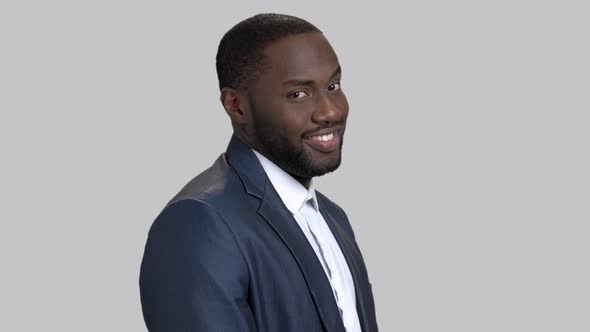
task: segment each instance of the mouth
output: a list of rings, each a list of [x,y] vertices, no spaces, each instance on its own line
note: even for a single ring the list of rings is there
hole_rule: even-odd
[[[304,142],[306,143],[316,150],[323,152],[331,152],[335,151],[339,148],[341,139],[341,135],[339,130],[326,134],[308,137],[304,138]]]

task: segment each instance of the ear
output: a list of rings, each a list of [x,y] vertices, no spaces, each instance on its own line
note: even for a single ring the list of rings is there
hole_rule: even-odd
[[[229,87],[225,87],[221,89],[220,100],[226,112],[230,118],[232,123],[241,126],[248,123],[248,112],[247,105],[246,96],[235,89]]]

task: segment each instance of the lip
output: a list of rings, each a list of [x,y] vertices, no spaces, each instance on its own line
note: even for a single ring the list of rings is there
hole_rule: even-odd
[[[304,138],[306,139],[311,137],[314,136],[324,135],[338,132],[340,135],[343,129],[343,126],[339,125],[340,126],[335,126],[330,128],[324,129],[305,136]]]
[[[332,130],[325,131],[325,133],[319,132],[313,135],[314,136],[323,135],[333,133],[334,137],[331,140],[327,141],[314,140],[309,137],[304,138],[304,141],[313,148],[319,151],[324,152],[332,152],[338,149],[340,145],[341,138],[341,134],[339,130],[330,129]]]

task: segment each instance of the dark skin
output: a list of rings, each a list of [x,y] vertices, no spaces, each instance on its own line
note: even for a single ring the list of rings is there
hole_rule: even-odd
[[[336,54],[322,33],[304,33],[286,37],[267,46],[263,51],[267,63],[258,79],[247,86],[236,89],[225,87],[221,90],[221,101],[232,122],[235,133],[242,141],[262,154],[291,175],[307,188],[312,177],[319,176],[337,169],[341,162],[341,154],[343,139],[349,107],[347,100],[340,86],[341,72]],[[326,151],[314,145],[311,136],[330,134],[334,135],[337,148]]]

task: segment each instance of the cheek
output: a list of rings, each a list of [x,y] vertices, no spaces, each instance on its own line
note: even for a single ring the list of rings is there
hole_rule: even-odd
[[[287,126],[287,128],[285,128],[294,139],[298,140],[302,139],[303,134],[310,129],[309,123],[311,118],[308,112],[298,112],[300,113],[295,112],[295,114],[290,114],[292,115],[284,119]]]
[[[299,140],[305,131],[309,129],[309,123],[311,120],[310,111],[301,105],[282,105],[282,107],[276,109],[278,115],[275,120],[276,124],[276,131],[281,131],[280,135],[287,135]]]

